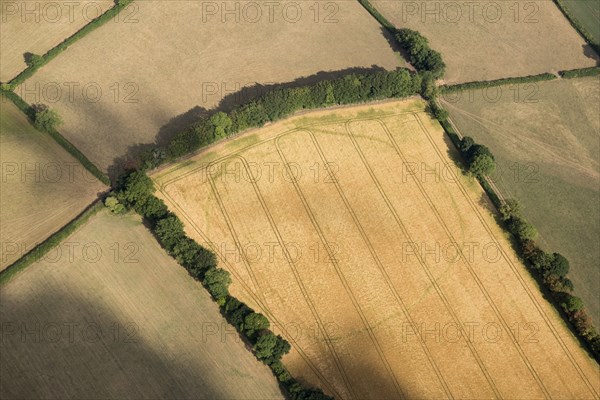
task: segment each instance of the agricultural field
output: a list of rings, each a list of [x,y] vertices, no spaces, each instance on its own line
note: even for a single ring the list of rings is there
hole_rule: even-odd
[[[2,161],[0,188],[0,270],[4,269],[74,218],[96,199],[100,192],[104,192],[108,188],[100,182],[47,134],[39,132],[32,126],[23,112],[7,99],[0,96],[0,154]]]
[[[498,170],[491,176],[505,198],[516,198],[524,205],[524,214],[540,232],[540,244],[548,251],[558,251],[571,261],[570,279],[574,282],[577,295],[583,298],[595,322],[600,323],[600,272],[597,265],[600,254],[600,144],[598,140],[600,129],[600,78],[582,78],[505,86],[483,90],[472,90],[445,96],[442,102],[460,132],[489,147],[496,158]]]
[[[195,281],[162,249],[136,215],[115,216],[103,209],[61,244],[37,262],[2,285],[0,293],[0,321],[2,325],[0,376],[0,398],[148,399],[152,398],[237,399],[284,399],[278,384],[269,368],[258,361],[220,314],[217,306],[203,287]]]
[[[569,22],[551,0],[527,1],[499,1],[460,2],[445,0],[428,2],[373,0],[373,5],[391,22],[397,27],[417,30],[428,39],[432,48],[441,52],[447,67],[444,82],[448,84],[522,76],[594,66],[598,64],[598,57],[572,27]]]
[[[23,1],[0,0],[0,81],[5,82],[9,81],[26,68],[24,53],[32,53],[41,55],[57,45],[114,5],[114,1],[108,0],[88,0],[60,2],[51,0]]]
[[[162,144],[175,133],[187,126],[208,109],[245,102],[266,90],[265,85],[287,83],[302,78],[303,84],[334,75],[334,71],[374,67],[392,69],[406,64],[391,47],[377,22],[356,2],[344,1],[324,3],[280,2],[272,11],[267,4],[252,2],[141,1],[132,3],[136,11],[127,21],[107,24],[83,38],[15,90],[27,101],[49,103],[66,120],[60,131],[94,163],[114,176],[114,165],[121,165],[128,157],[136,154],[147,144],[157,141]]]
[[[596,0],[562,0],[562,2],[565,6],[572,14],[592,36],[597,43],[600,43],[600,1]]]
[[[159,195],[184,222],[187,234],[217,253],[221,266],[232,273],[231,293],[270,318],[272,328],[292,343],[292,352],[282,359],[293,375],[338,398],[359,399],[408,398],[597,398],[600,390],[599,366],[585,353],[552,306],[544,300],[534,281],[511,249],[509,241],[495,221],[492,206],[477,182],[463,175],[454,160],[457,155],[438,123],[425,114],[423,100],[411,99],[305,113],[217,144],[176,164],[166,166],[152,173]]]

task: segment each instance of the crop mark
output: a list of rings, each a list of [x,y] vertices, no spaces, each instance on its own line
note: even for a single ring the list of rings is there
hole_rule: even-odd
[[[293,335],[286,329],[284,324],[270,310],[245,282],[234,266],[228,262],[226,258],[221,252],[210,240],[201,229],[179,204],[171,197],[167,191],[161,188],[161,192],[168,200],[179,212],[189,224],[198,234],[207,245],[220,259],[230,272],[234,275],[238,282],[248,294],[263,310],[270,320],[274,322],[292,344],[294,349],[298,352],[303,359],[316,376],[320,379],[324,386],[337,398],[342,398],[335,388],[312,361],[311,357],[307,355]]]
[[[361,319],[363,324],[387,371],[394,383],[398,394],[403,398],[407,398],[406,394],[401,389],[380,344],[361,307],[354,295],[351,288],[333,254],[331,254],[331,250],[327,244],[328,243],[304,194],[295,179],[291,179],[297,193],[302,202],[305,209],[317,233],[329,256],[339,278],[343,285],[355,308]],[[275,141],[276,149],[290,176],[294,176],[289,167],[288,161],[279,144],[279,140],[285,135],[278,135]],[[310,134],[312,132],[304,130]]]
[[[457,314],[431,272],[430,268],[424,260],[419,252],[417,252],[417,258],[432,285],[456,324],[461,330],[461,334],[484,375],[493,389],[496,384],[488,379],[489,374],[483,362],[473,344],[467,338],[468,336],[464,330],[464,326]],[[371,167],[365,155],[353,134],[349,126],[352,121],[348,121],[345,125],[345,129],[371,178],[392,214],[403,235],[407,238],[410,243],[415,243],[404,224],[399,216],[397,211],[389,199],[379,180]],[[440,379],[449,392],[447,385],[429,350],[420,336],[422,346]]]
[[[473,202],[472,198],[468,194],[463,185],[453,171],[449,171],[453,175],[453,179],[459,184],[457,185],[473,211],[482,224],[489,236],[500,250],[503,258],[510,267],[512,272],[518,280],[532,302],[555,338],[558,342],[576,370],[594,397],[599,399],[598,395],[572,354],[556,331],[547,314],[542,310],[540,305],[533,295],[530,288],[523,279],[517,268],[498,241],[495,235]],[[443,159],[441,152],[431,137],[429,133],[416,112],[414,117],[418,122],[421,129],[424,133],[440,159]]]
[[[288,251],[286,246],[262,195],[254,179],[250,179],[255,194],[269,222],[271,229],[275,235],[284,253],[286,260],[292,271],[296,281],[314,318],[317,322],[319,329],[325,339],[325,342],[334,359],[336,366],[349,392],[350,392],[355,399],[356,395],[351,385],[350,380],[333,345],[333,341],[326,330],[323,322],[303,282],[292,258]],[[241,154],[233,154],[228,158],[235,158],[241,161],[247,174],[251,174],[247,161]],[[238,239],[232,224],[230,230],[234,236],[236,241],[236,245],[240,253],[244,253],[241,244]],[[252,276],[254,276],[252,269],[245,255],[242,255],[244,263]],[[227,221],[232,221],[223,204],[222,212]],[[215,187],[215,196],[220,196],[212,178],[208,178]],[[258,281],[254,284],[258,286]]]
[[[420,181],[411,174],[412,179],[416,184],[419,190],[440,224],[453,245],[455,246],[470,274],[474,280],[498,319],[502,323],[503,327],[507,332],[519,354],[525,364],[544,393],[544,396],[549,399],[551,397],[543,383],[524,352],[514,336],[514,332],[510,328],[483,284],[474,270],[471,264],[464,255],[461,248],[448,227]],[[377,118],[373,120],[376,121],[381,125],[403,162],[407,164],[407,160],[396,141],[384,122]],[[421,129],[426,132],[425,126],[424,128],[415,112],[415,118],[419,123]],[[494,384],[494,391],[498,390]],[[501,397],[499,392],[496,394]]]

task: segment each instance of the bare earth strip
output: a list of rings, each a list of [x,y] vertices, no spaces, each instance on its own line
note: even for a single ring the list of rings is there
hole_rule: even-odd
[[[551,305],[546,302],[493,219],[488,202],[480,187],[462,174],[450,157],[455,156],[440,126],[428,118],[420,99],[314,112],[292,118],[215,145],[186,161],[163,168],[152,175],[167,203],[184,220],[188,234],[212,247],[220,255],[222,265],[233,273],[232,292],[267,314],[279,331],[294,344],[294,350],[283,360],[295,374],[341,398],[598,398],[600,386],[598,365],[582,350]]]
[[[24,53],[28,52],[41,55],[57,45],[109,9],[114,5],[114,1],[108,0],[84,0],[59,2],[51,0],[24,1],[0,0],[0,81],[6,82],[13,78],[26,68]]]
[[[3,329],[0,370],[0,397],[7,399],[63,398],[84,399],[100,398],[113,399],[175,398],[180,399],[283,399],[282,394],[271,371],[248,350],[233,327],[220,315],[218,307],[199,283],[194,280],[164,252],[136,215],[115,216],[103,210],[41,260],[27,269],[2,288],[0,296],[0,320]]]
[[[321,2],[214,2],[192,1],[134,1],[136,12],[128,20],[107,24],[83,38],[54,60],[16,90],[28,103],[39,102],[50,103],[63,117],[65,122],[60,131],[100,168],[106,170],[120,157],[138,152],[141,145],[152,143],[158,138],[160,142],[191,123],[204,111],[216,107],[224,97],[228,97],[229,104],[245,102],[265,89],[256,88],[242,94],[237,93],[244,87],[290,82],[319,73],[376,66],[390,70],[406,64],[387,42],[379,24],[355,1]]]
[[[448,84],[522,76],[594,66],[598,63],[598,58],[551,0],[535,0],[458,2],[449,0],[432,1],[388,0],[374,0],[373,4],[385,17],[397,27],[417,30],[428,39],[432,48],[441,52],[448,68],[443,80]]]
[[[0,270],[11,264],[74,218],[96,199],[99,193],[105,191],[106,187],[93,176],[74,158],[61,147],[48,135],[37,131],[29,122],[24,114],[12,102],[0,96],[0,154],[2,161],[2,179],[0,183],[0,229],[1,233]]]

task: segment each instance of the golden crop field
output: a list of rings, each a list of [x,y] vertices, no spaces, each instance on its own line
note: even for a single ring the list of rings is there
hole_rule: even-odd
[[[37,131],[30,123],[25,115],[9,100],[0,96],[0,156],[2,160],[2,166],[0,186],[0,271],[11,264],[74,218],[96,199],[99,193],[103,192],[108,188],[100,182],[47,134]]]
[[[450,0],[431,1],[393,0],[373,0],[374,5],[395,27],[415,29],[428,39],[432,48],[441,52],[447,67],[444,81],[448,84],[522,76],[594,66],[598,64],[598,58],[551,0],[535,0],[458,2]]]
[[[424,112],[424,103],[420,98],[305,113],[214,145],[189,158],[154,172],[152,177],[169,207],[185,222],[187,234],[217,252],[221,266],[233,274],[232,294],[268,316],[274,329],[292,343],[294,349],[282,360],[294,375],[338,398],[357,399],[410,398],[598,398],[600,387],[598,366],[581,348],[552,306],[546,302],[523,265],[517,260],[504,233],[495,222],[490,202],[476,182],[462,175],[452,159],[457,156],[440,126]]]
[[[138,1],[130,5],[136,9],[127,21],[106,24],[75,43],[16,90],[28,103],[44,102],[56,109],[65,121],[60,131],[96,165],[105,171],[115,164],[121,164],[127,155],[135,155],[146,145],[158,141],[163,144],[175,133],[191,124],[204,111],[215,108],[225,97],[227,104],[243,103],[268,89],[254,85],[268,85],[292,82],[297,79],[318,74],[322,78],[335,71],[376,66],[391,70],[406,63],[391,48],[377,22],[356,2],[275,2],[276,6],[268,2]],[[254,87],[240,93],[243,87]]]
[[[106,11],[114,5],[114,1],[108,0],[88,0],[59,2],[51,0],[23,1],[0,0],[0,81],[5,82],[13,78],[26,68],[24,54],[28,52],[41,55],[57,45]]]
[[[136,215],[115,216],[102,209],[51,252],[4,284],[0,292],[0,322],[2,329],[0,376],[0,397],[19,399],[45,398],[64,399],[183,399],[284,399],[276,379],[268,367],[258,361],[241,340],[236,332],[220,314],[217,306],[203,287],[195,281],[162,249]]]

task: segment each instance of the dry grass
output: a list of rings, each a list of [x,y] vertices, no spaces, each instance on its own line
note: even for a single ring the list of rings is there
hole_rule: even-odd
[[[24,53],[28,52],[42,55],[114,5],[114,1],[108,0],[84,0],[68,2],[59,2],[52,0],[22,1],[0,0],[0,72],[0,81],[6,82],[13,78],[26,68]]]
[[[31,266],[2,287],[0,298],[0,320],[3,330],[0,370],[0,396],[4,399],[68,398],[75,399],[149,399],[163,398],[192,399],[283,399],[276,380],[268,368],[257,360],[241,341],[234,328],[228,325],[206,291],[165,253],[136,216],[112,216],[106,211],[101,211],[42,260]]]
[[[27,102],[44,101],[43,96],[25,92],[40,90],[53,82],[64,88],[62,99],[53,105],[66,120],[60,131],[100,168],[106,170],[115,163],[115,158],[134,153],[140,149],[139,145],[151,143],[159,136],[162,140],[191,122],[204,109],[214,108],[226,95],[239,91],[241,87],[262,84],[289,82],[324,71],[328,72],[357,67],[370,68],[373,64],[391,70],[404,63],[387,42],[378,24],[358,3],[345,1],[318,4],[320,12],[316,23],[312,3],[280,3],[270,23],[267,5],[263,5],[261,19],[254,24],[248,6],[254,2],[225,2],[230,9],[239,6],[241,16],[238,22],[231,15],[222,23],[220,10],[214,15],[205,13],[207,4],[216,4],[221,11],[221,2],[181,1],[141,1],[137,3],[136,23],[110,23],[91,33],[46,66],[17,90]],[[292,9],[286,4],[301,4],[302,16],[298,22],[291,23]],[[83,97],[82,88],[89,84],[89,97],[96,98],[95,87],[103,91],[97,103]],[[260,93],[257,88],[247,96],[234,96],[229,98],[232,103],[248,101],[250,95]],[[69,98],[65,82],[77,82],[74,99]],[[333,18],[338,22],[326,23],[324,19],[335,11]],[[287,9],[286,20],[282,15],[283,9]]]
[[[430,40],[431,47],[441,52],[447,65],[444,81],[448,84],[528,75],[593,66],[597,64],[598,58],[573,28],[553,2],[549,0],[488,1],[466,2],[446,0],[419,2],[404,0],[395,1],[385,0],[372,0],[375,7],[389,20],[398,27],[404,27],[417,30]]]
[[[518,261],[489,210],[490,205],[479,186],[460,174],[450,158],[454,155],[440,126],[423,113],[423,101],[412,100],[315,112],[296,117],[215,146],[182,163],[166,167],[152,175],[169,206],[184,220],[188,234],[212,247],[221,256],[221,265],[233,273],[232,293],[268,315],[295,350],[283,360],[293,373],[341,398],[537,398],[545,396],[568,398],[597,398],[599,389],[598,365],[584,353],[550,304],[545,302],[526,270]],[[462,257],[454,258],[456,247],[462,250]]]
[[[492,177],[504,196],[519,199],[524,206],[524,214],[539,229],[541,245],[549,251],[558,251],[571,261],[571,276],[576,288],[576,294],[584,299],[588,310],[596,322],[600,323],[600,272],[597,266],[600,255],[600,146],[598,135],[600,128],[600,78],[585,78],[544,82],[535,84],[502,86],[484,91],[476,90],[463,92],[458,99],[449,95],[444,103],[461,132],[490,147],[497,160],[498,168]]]
[[[0,229],[1,233],[0,270],[8,266],[75,217],[96,198],[98,193],[103,191],[107,188],[94,177],[75,159],[70,155],[49,136],[34,129],[25,116],[13,103],[0,96],[0,153],[2,160],[2,179],[0,183]]]

